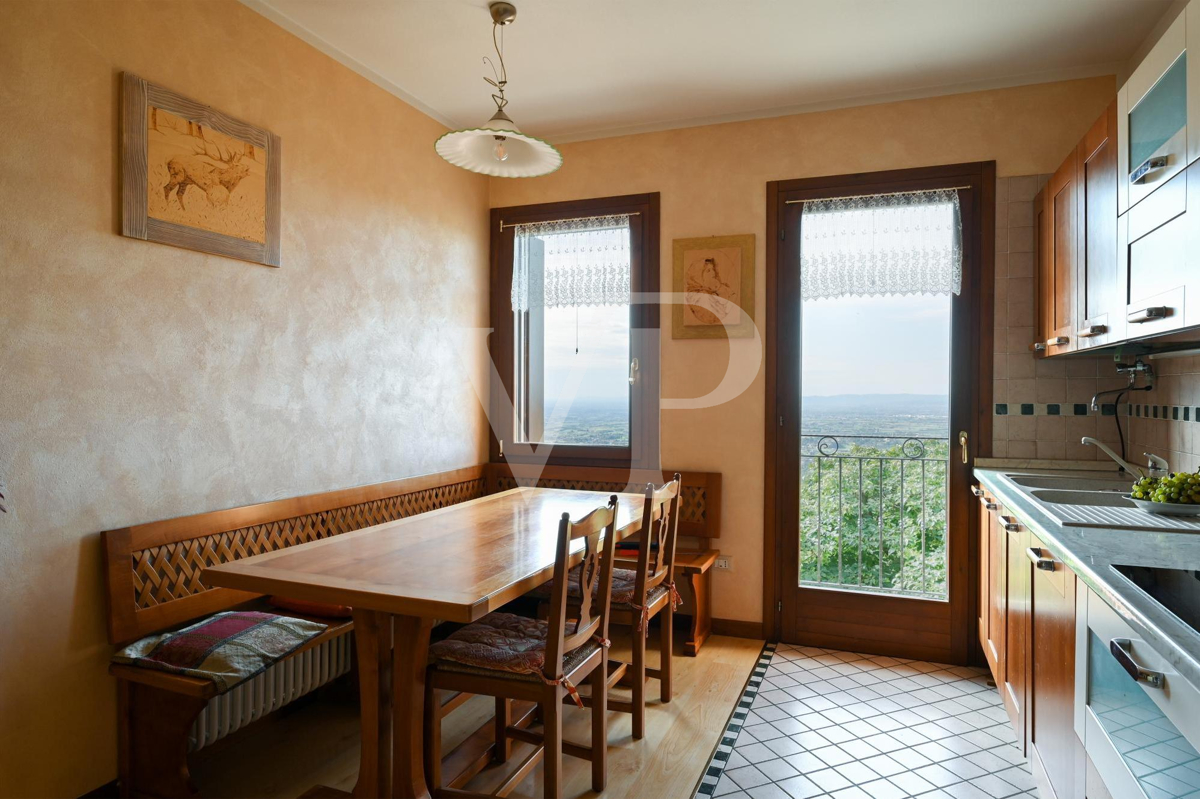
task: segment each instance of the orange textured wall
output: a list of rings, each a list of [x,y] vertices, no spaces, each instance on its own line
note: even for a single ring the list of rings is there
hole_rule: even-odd
[[[1115,94],[1114,79],[1102,77],[628,136],[563,145],[564,166],[555,174],[536,180],[491,180],[491,205],[495,207],[643,192],[661,192],[661,290],[670,291],[673,238],[750,233],[757,234],[756,318],[761,331],[764,320],[765,190],[766,181],[995,159],[999,176],[1052,172]],[[720,548],[734,559],[733,571],[714,574],[714,616],[755,622],[761,619],[763,548],[764,373],[760,370],[752,386],[732,402],[701,410],[665,410],[662,415],[662,462],[666,466],[723,472],[725,495]],[[758,350],[752,341],[671,341],[670,314],[663,314],[662,389],[664,397],[697,397],[714,389],[732,359],[755,359]]]
[[[145,521],[464,466],[485,460],[485,422],[469,378],[486,379],[484,352],[455,349],[455,329],[487,324],[487,182],[438,159],[431,146],[443,127],[236,2],[2,1],[0,14],[0,477],[8,483],[11,511],[0,519],[0,796],[77,796],[115,778],[115,685],[107,673],[99,531]],[[273,269],[118,236],[118,73],[126,70],[265,127],[283,137],[283,268]]]

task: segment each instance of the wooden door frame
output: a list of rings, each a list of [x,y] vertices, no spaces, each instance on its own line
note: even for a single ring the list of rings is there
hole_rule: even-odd
[[[971,340],[976,357],[971,360],[972,411],[968,430],[971,460],[992,455],[992,401],[996,179],[995,162],[990,161],[767,182],[766,190],[767,227],[766,256],[764,511],[763,630],[767,640],[779,641],[783,631],[782,606],[784,592],[782,544],[777,463],[782,454],[780,439],[789,429],[780,425],[782,405],[779,381],[780,334],[779,327],[779,289],[785,248],[780,246],[785,195],[803,191],[810,198],[969,185],[979,190],[976,229],[963,231],[963,245],[967,268],[977,265],[977,279],[963,282],[974,289],[968,306],[977,320]],[[982,653],[973,634],[978,602],[978,550],[977,514],[968,512],[963,552],[951,561],[948,572],[955,601],[950,626],[956,642],[954,656],[963,663],[980,661]],[[957,452],[955,441],[951,441],[952,453]]]

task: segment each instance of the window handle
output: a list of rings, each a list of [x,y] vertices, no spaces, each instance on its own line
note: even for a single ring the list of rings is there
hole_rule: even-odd
[[[631,386],[635,385],[637,374],[639,367],[639,363],[637,358],[635,358],[631,361],[628,381]]]

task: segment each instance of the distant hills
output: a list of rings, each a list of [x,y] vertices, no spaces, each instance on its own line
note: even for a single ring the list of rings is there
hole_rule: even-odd
[[[942,394],[844,394],[828,396],[806,396],[802,398],[803,433],[808,434],[865,434],[937,436],[947,436],[949,396]]]
[[[803,396],[801,405],[805,411],[832,409],[843,411],[857,410],[880,411],[891,413],[946,414],[949,404],[948,395],[926,394],[843,394],[827,396]]]

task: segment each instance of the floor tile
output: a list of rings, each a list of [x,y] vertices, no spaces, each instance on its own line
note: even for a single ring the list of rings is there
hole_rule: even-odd
[[[765,649],[752,682],[758,695],[746,695],[741,714],[733,720],[707,774],[699,796],[726,799],[995,799],[1037,798],[1029,767],[1018,748],[999,694],[988,686],[984,670],[910,660],[779,644]]]

